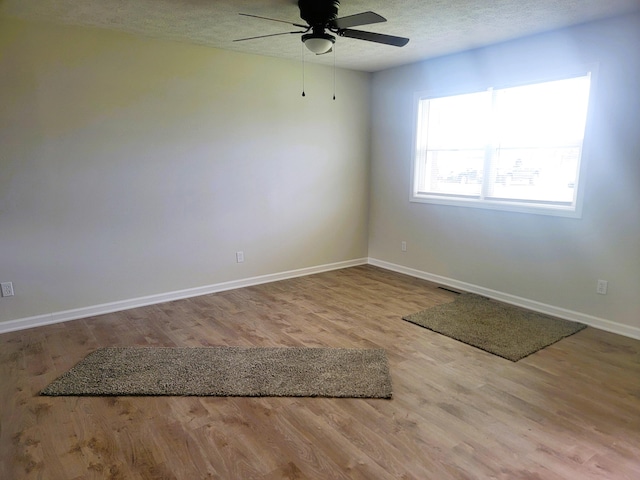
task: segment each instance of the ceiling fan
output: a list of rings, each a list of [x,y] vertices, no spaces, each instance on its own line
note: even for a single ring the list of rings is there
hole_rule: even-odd
[[[331,51],[336,37],[332,33],[338,36],[362,40],[394,46],[401,47],[409,42],[408,38],[394,36],[359,30],[354,30],[349,27],[385,22],[385,18],[371,11],[338,18],[339,0],[299,0],[300,17],[308,23],[306,25],[249,14],[239,14],[244,16],[257,18],[289,24],[304,30],[249,37],[235,40],[233,41],[243,41],[289,34],[303,34],[301,40],[309,50],[318,55],[324,54]]]

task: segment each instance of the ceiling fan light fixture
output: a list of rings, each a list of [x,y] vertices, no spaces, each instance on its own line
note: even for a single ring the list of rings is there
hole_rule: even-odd
[[[328,52],[332,47],[335,42],[335,37],[331,35],[324,33],[320,34],[314,33],[309,34],[302,35],[302,40],[307,48],[312,52],[316,54],[323,54]]]

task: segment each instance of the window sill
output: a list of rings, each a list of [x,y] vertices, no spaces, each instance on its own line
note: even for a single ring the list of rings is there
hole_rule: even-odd
[[[550,204],[539,202],[525,202],[501,200],[480,199],[476,197],[469,198],[457,197],[449,197],[433,195],[419,194],[413,194],[409,202],[449,206],[477,208],[537,215],[558,216],[572,218],[581,218],[581,210],[577,205]]]

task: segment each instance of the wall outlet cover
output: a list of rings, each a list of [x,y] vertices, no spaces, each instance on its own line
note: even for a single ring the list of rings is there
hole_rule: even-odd
[[[0,284],[2,297],[7,297],[14,296],[14,292],[12,282],[4,282]]]

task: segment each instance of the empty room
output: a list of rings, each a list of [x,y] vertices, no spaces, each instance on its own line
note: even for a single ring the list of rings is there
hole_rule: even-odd
[[[319,0],[0,0],[0,479],[640,479],[640,0],[445,1]]]

